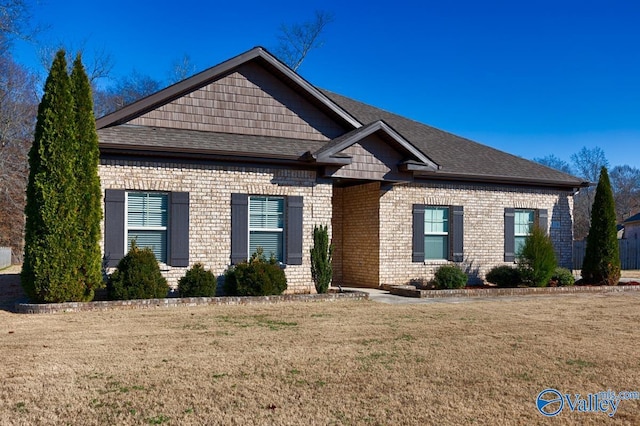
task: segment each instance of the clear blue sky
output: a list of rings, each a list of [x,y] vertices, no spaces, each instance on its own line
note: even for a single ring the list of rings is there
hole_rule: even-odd
[[[115,60],[114,77],[136,71],[166,80],[173,63],[186,53],[200,71],[258,45],[275,50],[279,25],[309,21],[318,9],[332,12],[336,18],[323,34],[324,46],[310,53],[298,72],[313,84],[529,159],[553,154],[566,161],[584,146],[603,148],[611,166],[626,164],[640,168],[640,2],[633,0],[554,0],[491,0],[355,1],[316,0],[294,1],[140,1],[32,0],[33,23],[48,25],[39,38],[51,46],[83,47],[87,55],[100,48],[110,52]],[[36,46],[18,43],[14,52],[19,62],[37,69]]]

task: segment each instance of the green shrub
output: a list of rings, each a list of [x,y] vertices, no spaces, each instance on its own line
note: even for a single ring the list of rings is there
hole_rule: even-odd
[[[515,268],[508,265],[503,265],[492,268],[486,275],[485,279],[489,282],[495,284],[500,287],[515,287],[522,283],[522,279],[519,270]]]
[[[151,249],[147,248],[139,249],[134,242],[128,254],[120,260],[115,271],[110,276],[107,285],[107,291],[110,299],[117,300],[161,298],[166,297],[169,289],[166,279],[161,275],[158,263]]]
[[[575,279],[572,273],[569,269],[559,267],[555,269],[554,273],[551,278],[551,280],[556,282],[558,286],[571,286],[575,284]]]
[[[317,293],[326,293],[332,278],[332,267],[331,263],[333,247],[329,242],[327,226],[319,226],[321,227],[314,226],[314,230],[313,234],[314,244],[310,251],[311,265],[311,272]]]
[[[435,274],[433,281],[436,289],[456,289],[464,287],[468,280],[467,276],[460,268],[455,265],[444,265],[439,267]]]
[[[179,279],[178,284],[178,290],[181,297],[212,297],[216,295],[217,282],[216,278],[212,272],[205,270],[202,264],[197,263],[186,272],[185,276]]]
[[[592,284],[617,285],[621,275],[621,265],[617,235],[615,205],[607,169],[602,167],[591,212],[591,223],[587,239],[585,255],[582,267],[582,276],[585,283]]]
[[[286,277],[284,272],[280,267],[274,256],[267,260],[264,256],[262,249],[258,248],[249,261],[230,266],[225,273],[224,288],[226,295],[235,296],[254,296],[277,295],[281,294],[286,290],[287,286]]]
[[[532,230],[531,234],[527,237],[523,246],[518,256],[518,268],[520,271],[522,281],[528,285],[540,287],[547,286],[557,266],[557,262],[555,253],[551,239],[541,227],[535,226]]]

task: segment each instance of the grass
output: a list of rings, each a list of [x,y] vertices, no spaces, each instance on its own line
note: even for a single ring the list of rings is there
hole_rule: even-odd
[[[297,424],[362,425],[419,424],[548,424],[535,408],[537,393],[550,386],[567,393],[587,394],[605,390],[640,391],[640,363],[636,344],[640,339],[640,298],[639,294],[562,296],[498,302],[489,301],[454,304],[387,305],[373,302],[297,303],[262,306],[218,306],[46,315],[18,315],[0,311],[0,377],[0,424]],[[562,412],[555,420],[562,424],[640,424],[640,401],[622,401],[613,420],[602,414]]]

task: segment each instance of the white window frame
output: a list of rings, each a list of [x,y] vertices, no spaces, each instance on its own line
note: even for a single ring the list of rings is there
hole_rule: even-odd
[[[124,238],[125,247],[123,252],[127,254],[130,248],[129,243],[129,231],[163,231],[165,234],[165,238],[166,246],[164,251],[166,259],[157,259],[159,263],[166,264],[168,259],[169,238],[168,225],[162,226],[129,226],[129,194],[158,194],[167,197],[166,223],[169,224],[169,199],[168,201],[169,194],[164,192],[160,192],[136,190],[129,191],[125,191],[125,199]]]
[[[431,262],[444,261],[448,260],[449,256],[450,246],[450,240],[449,236],[450,230],[450,212],[449,206],[426,205],[424,208],[424,237],[431,236],[440,236],[445,237],[446,251],[441,258],[428,258],[427,256],[428,250],[426,241],[425,240],[424,248],[425,262]],[[442,223],[446,224],[446,231],[442,232],[427,232],[427,215],[429,210],[444,210],[446,213],[446,220]]]
[[[285,259],[285,239],[286,217],[286,197],[282,196],[262,195],[250,195],[248,201],[248,211],[247,218],[248,222],[247,231],[248,232],[247,239],[247,245],[248,261],[254,253],[251,250],[251,232],[280,233],[281,256],[280,260],[276,255],[276,260],[283,263]],[[276,228],[269,228],[251,227],[251,203],[252,199],[256,199],[261,198],[282,200],[282,227]],[[263,253],[267,260],[271,257],[271,253],[263,252]]]

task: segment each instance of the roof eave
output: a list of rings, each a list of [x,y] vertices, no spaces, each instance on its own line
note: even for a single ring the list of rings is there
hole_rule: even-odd
[[[548,179],[524,178],[508,176],[488,175],[480,175],[457,173],[452,173],[440,171],[427,173],[423,172],[416,172],[415,177],[421,179],[445,180],[496,184],[533,186],[542,187],[552,187],[557,188],[570,189],[575,192],[581,188],[588,186],[588,182],[581,182],[577,181],[573,182],[552,180]]]

